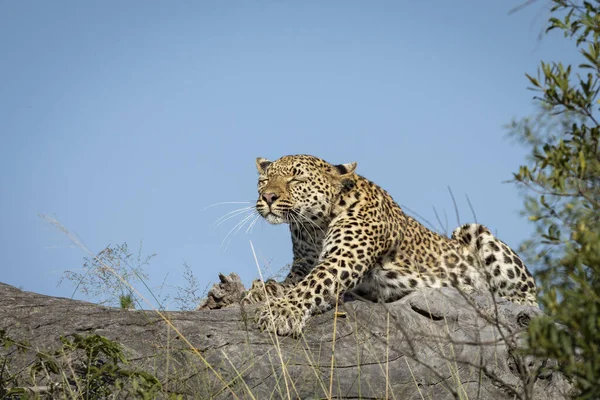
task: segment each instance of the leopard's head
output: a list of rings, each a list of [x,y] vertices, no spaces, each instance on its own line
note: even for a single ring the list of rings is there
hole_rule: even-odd
[[[286,222],[302,224],[314,222],[319,223],[328,219],[335,201],[343,189],[354,181],[354,172],[356,168],[356,163],[332,165],[316,157],[307,155],[292,155],[283,157],[273,162],[262,158],[257,158],[256,165],[259,173],[258,186],[259,195],[256,204],[257,211],[270,223],[277,224]]]

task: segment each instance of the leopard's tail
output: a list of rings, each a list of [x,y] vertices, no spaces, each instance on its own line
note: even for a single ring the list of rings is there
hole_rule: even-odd
[[[485,275],[493,288],[502,296],[516,303],[537,306],[537,292],[534,279],[518,255],[507,245],[492,234],[488,228],[480,224],[466,224],[454,229],[451,238],[459,242],[468,249],[470,253],[478,260],[478,264],[485,267]]]

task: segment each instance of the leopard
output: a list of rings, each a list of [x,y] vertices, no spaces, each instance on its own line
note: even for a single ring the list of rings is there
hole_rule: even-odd
[[[484,289],[517,304],[538,306],[536,285],[533,277],[519,256],[506,244],[494,236],[487,227],[478,223],[465,224],[455,229],[450,237],[435,232],[404,212],[389,194],[375,183],[356,173],[357,162],[334,165],[312,155],[286,155],[274,161],[259,157],[255,160],[258,173],[258,198],[254,208],[270,224],[288,223],[291,235],[293,259],[290,271],[282,282],[255,280],[242,300],[243,304],[263,303],[256,311],[256,321],[260,329],[282,336],[300,337],[311,315],[328,311],[341,299],[356,299],[386,303],[396,301],[413,292],[425,288],[454,287],[467,294]]]

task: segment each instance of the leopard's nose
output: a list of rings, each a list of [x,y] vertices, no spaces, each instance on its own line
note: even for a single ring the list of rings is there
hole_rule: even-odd
[[[262,196],[263,199],[269,206],[273,204],[273,202],[277,200],[280,197],[273,193],[263,193]]]

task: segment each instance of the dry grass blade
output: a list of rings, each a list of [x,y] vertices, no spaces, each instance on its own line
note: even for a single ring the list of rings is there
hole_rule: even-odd
[[[450,186],[447,186],[447,188],[451,197],[455,213],[457,221],[457,226],[461,226],[459,211],[456,200],[454,196]]]
[[[105,269],[114,274],[125,285],[138,296],[172,329],[173,329],[189,348],[217,378],[229,391],[234,398],[238,400],[238,397],[221,375],[213,368],[197,349],[171,322],[165,315],[165,314],[153,306],[136,288],[132,286],[118,274],[117,275],[113,268],[105,264],[93,253],[76,237],[65,227],[57,220],[42,214],[39,216],[47,222],[54,226],[61,231],[78,247],[98,262],[104,265]]]
[[[279,339],[277,334],[269,332],[271,339],[275,346],[276,351],[280,361],[285,384],[286,392],[288,400],[291,400],[290,383],[288,382],[290,379],[286,363],[284,362],[280,344]],[[273,315],[272,311],[270,307],[270,297],[268,293],[264,284],[264,280],[260,268],[255,250],[252,241],[249,241],[252,252],[256,266],[258,270],[259,276],[261,280],[262,286],[266,300],[266,303],[269,309],[269,312],[271,316]],[[274,322],[271,318],[271,322],[274,332],[275,328]]]
[[[333,379],[334,375],[335,355],[335,347],[336,341],[338,312],[339,298],[340,294],[339,293],[339,285],[338,285],[338,290],[336,293],[336,298],[334,315],[333,330],[332,337],[331,360],[330,369],[329,392],[329,399],[332,399],[333,391]]]

